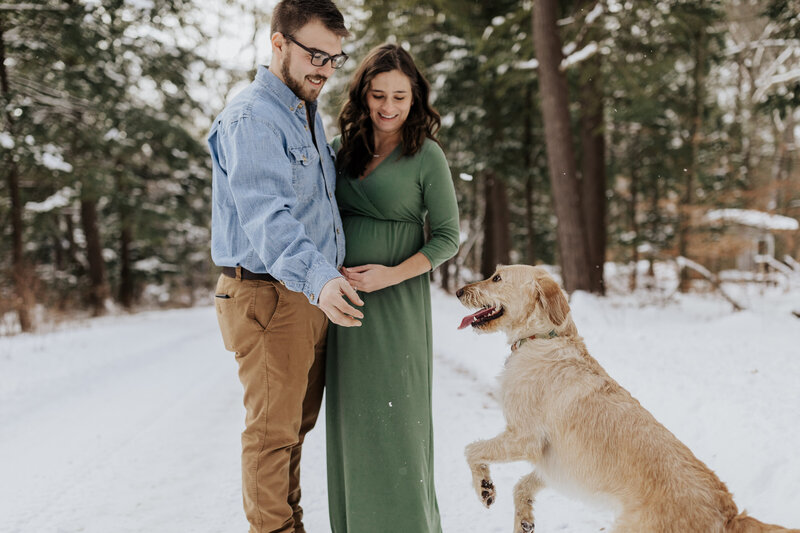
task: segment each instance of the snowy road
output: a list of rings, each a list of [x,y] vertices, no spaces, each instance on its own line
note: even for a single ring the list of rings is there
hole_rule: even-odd
[[[5,533],[191,533],[226,533],[247,530],[240,505],[239,436],[244,417],[234,358],[222,348],[212,307],[100,319],[51,334],[0,339],[0,532]],[[760,519],[800,527],[800,459],[796,451],[800,440],[800,325],[783,310],[792,295],[750,302],[755,310],[733,315],[723,305],[698,298],[675,306],[641,308],[634,301],[582,297],[572,301],[578,325],[595,357],[728,484],[741,507]],[[499,500],[491,510],[484,509],[473,494],[462,451],[467,442],[499,432],[504,424],[492,391],[506,351],[503,338],[454,331],[463,311],[455,300],[437,293],[434,299],[436,346],[434,403],[437,486],[445,533],[461,531],[509,533],[512,519],[511,494],[515,479],[528,470],[525,464],[500,465],[494,469]],[[613,515],[545,489],[537,501],[537,530],[585,533],[608,530]],[[328,532],[324,460],[324,428],[320,422],[306,442],[303,469],[304,505],[309,533]]]
[[[235,452],[241,420],[239,390],[234,363],[220,348],[212,308],[95,321],[90,328],[52,334],[42,338],[13,339],[15,353],[0,352],[0,360],[27,381],[9,392],[3,382],[0,445],[0,532],[232,531],[231,522],[238,518],[238,460]]]

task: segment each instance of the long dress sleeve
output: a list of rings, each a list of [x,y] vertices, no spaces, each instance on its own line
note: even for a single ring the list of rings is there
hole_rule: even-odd
[[[421,248],[420,252],[427,257],[434,269],[457,253],[459,245],[459,216],[455,191],[451,173],[444,153],[438,145],[431,141],[426,143],[424,155],[421,162],[420,177],[420,184],[422,188],[424,205],[428,212],[428,218],[432,235],[430,240]]]

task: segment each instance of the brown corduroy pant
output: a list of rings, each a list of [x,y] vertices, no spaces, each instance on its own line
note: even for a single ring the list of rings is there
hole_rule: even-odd
[[[323,395],[325,346],[328,318],[301,293],[291,291],[278,282],[254,280],[242,280],[221,275],[217,283],[215,305],[220,328],[226,349],[235,353],[239,368],[239,377],[243,386],[246,415],[245,428],[242,434],[242,473],[244,509],[250,525],[250,533],[305,533],[300,504],[300,459],[304,436],[315,424]]]

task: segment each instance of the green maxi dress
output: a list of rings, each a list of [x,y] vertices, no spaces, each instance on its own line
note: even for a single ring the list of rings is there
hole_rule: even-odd
[[[329,327],[326,372],[326,420],[329,505],[332,533],[442,533],[434,483],[432,407],[432,328],[429,273],[372,293],[358,293],[364,302],[362,327]],[[435,267],[456,254],[459,242],[458,210],[450,170],[441,148],[429,139],[415,156],[401,157],[402,147],[398,148],[362,180],[338,176],[336,195],[342,217],[346,241],[345,267],[367,264],[396,265],[420,251]],[[425,243],[424,221],[427,213],[432,237]],[[335,138],[332,145],[338,151],[340,138]]]

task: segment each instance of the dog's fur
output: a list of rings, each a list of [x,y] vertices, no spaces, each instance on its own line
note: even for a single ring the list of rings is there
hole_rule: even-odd
[[[491,439],[474,442],[465,449],[476,492],[487,507],[493,503],[496,494],[489,472],[489,463],[526,460],[534,464],[535,470],[520,479],[514,489],[515,533],[529,533],[534,530],[533,501],[536,493],[547,484],[613,505],[618,512],[613,533],[733,533],[800,532],[762,523],[738,511],[730,493],[717,476],[610,376],[589,353],[572,320],[568,303],[559,285],[542,268],[518,265],[500,267],[490,279],[463,287],[456,293],[463,304],[471,308],[494,307],[503,311],[499,317],[475,328],[482,332],[504,331],[510,343],[533,336],[511,352],[501,379],[502,405],[507,424],[506,431]]]

